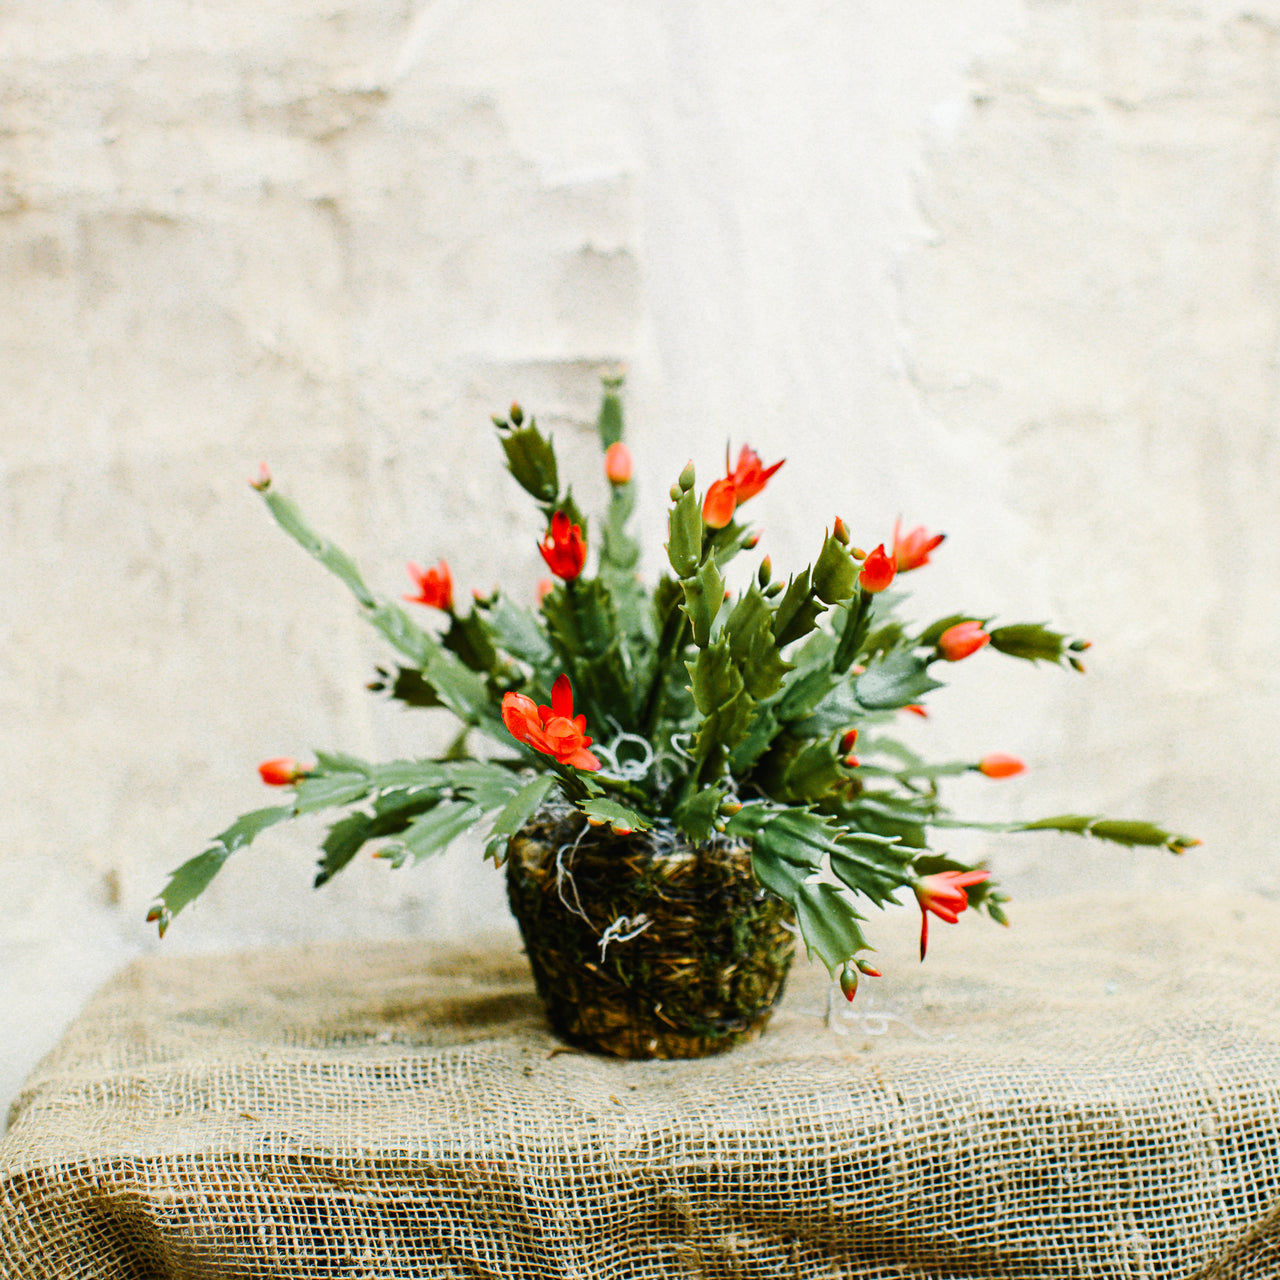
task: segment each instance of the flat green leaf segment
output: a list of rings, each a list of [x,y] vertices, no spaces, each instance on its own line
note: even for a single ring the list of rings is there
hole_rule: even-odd
[[[1005,829],[1020,831],[1057,831],[1081,835],[1129,847],[1162,847],[1178,855],[1199,844],[1199,840],[1189,836],[1172,833],[1150,822],[1108,819],[1065,815],[1011,826]]]
[[[444,648],[436,637],[417,625],[397,603],[378,602],[364,582],[350,557],[312,529],[295,504],[269,487],[262,493],[265,504],[282,529],[349,587],[370,622],[401,654],[413,661],[421,684],[465,723],[482,728],[501,740],[505,738],[499,714],[483,678]]]
[[[213,839],[209,847],[202,853],[186,861],[173,872],[147,917],[157,922],[162,937],[173,918],[203,892],[231,854],[251,843],[263,830],[293,816],[293,809],[287,805],[260,809],[244,815]]]
[[[394,659],[378,667],[369,688],[415,710],[454,720],[452,744],[436,758],[375,763],[333,752],[283,773],[295,779],[287,802],[246,815],[173,872],[151,911],[162,930],[206,888],[232,855],[279,822],[324,815],[316,884],[325,884],[369,848],[397,867],[427,860],[473,831],[496,864],[505,860],[510,840],[549,802],[569,803],[591,824],[625,834],[668,823],[692,843],[727,835],[750,841],[757,880],[789,906],[810,953],[836,971],[868,947],[862,914],[930,891],[921,879],[975,870],[934,845],[939,834],[963,826],[996,834],[1047,831],[1180,853],[1197,842],[1152,823],[1068,814],[1029,822],[972,822],[949,811],[941,789],[959,775],[1009,776],[1011,763],[982,729],[987,758],[930,760],[923,749],[932,697],[944,680],[976,677],[1001,657],[1082,671],[1087,644],[1041,622],[1003,622],[958,611],[923,625],[907,616],[904,581],[943,540],[921,528],[886,547],[874,532],[858,551],[843,520],[832,520],[808,563],[776,577],[766,547],[749,568],[735,560],[758,549],[753,513],[776,469],[746,446],[708,481],[690,461],[670,488],[657,580],[644,581],[645,558],[633,530],[641,465],[630,455],[619,380],[606,380],[595,428],[602,468],[581,491],[606,495],[590,522],[579,506],[552,437],[515,404],[496,424],[496,457],[533,506],[524,558],[540,549],[548,574],[535,600],[459,590],[466,607],[455,606],[452,578],[443,562],[430,572],[433,588],[408,605],[375,592],[351,556],[310,525],[298,506],[264,478],[255,485],[279,527],[345,586]],[[1003,920],[993,881],[969,877],[971,904]],[[477,754],[471,743],[483,734],[491,744]]]
[[[728,833],[750,838],[753,848],[753,866],[759,881],[791,905],[807,948],[835,973],[847,960],[869,947],[861,928],[862,916],[854,905],[858,895],[881,907],[894,901],[893,893],[912,882],[912,858],[922,850],[903,847],[898,838],[842,829],[833,817],[808,810],[755,802],[747,805],[726,824]]]
[[[319,763],[295,788],[293,804],[254,810],[215,837],[208,849],[176,868],[151,911],[162,930],[205,889],[232,854],[248,845],[264,830],[284,821],[331,809],[351,810],[334,822],[322,844],[315,885],[320,886],[348,864],[368,842],[386,840],[379,854],[398,866],[440,852],[495,809],[510,822],[522,811],[517,803],[523,795],[526,815],[506,835],[512,834],[550,791],[556,778],[544,775],[530,782],[507,765],[474,761],[396,761],[375,765],[345,754],[318,753]]]

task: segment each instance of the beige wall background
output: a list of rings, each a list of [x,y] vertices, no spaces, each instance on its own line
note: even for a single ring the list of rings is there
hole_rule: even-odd
[[[1206,841],[1182,860],[1055,839],[977,840],[1019,898],[1082,890],[1280,893],[1273,775],[1280,756],[1277,338],[1280,331],[1280,5],[1196,0],[912,0],[589,3],[579,0],[234,0],[217,6],[166,0],[10,0],[0,18],[0,261],[6,304],[0,312],[0,1095],[7,1099],[91,990],[131,956],[347,936],[458,935],[507,926],[501,879],[470,844],[415,872],[363,860],[319,893],[309,888],[318,825],[264,837],[159,944],[142,918],[167,872],[241,811],[270,802],[254,771],[259,759],[332,746],[380,756],[433,749],[441,729],[363,691],[382,650],[340,588],[273,529],[246,483],[261,460],[386,595],[407,589],[404,561],[449,559],[461,593],[494,584],[531,595],[540,571],[533,514],[502,470],[488,415],[517,398],[550,426],[586,497],[601,496],[592,428],[600,371],[624,363],[651,573],[660,567],[666,487],[691,455],[709,477],[731,437],[789,461],[754,509],[777,567],[807,564],[836,513],[870,546],[902,518],[949,533],[935,568],[913,577],[922,620],[957,608],[1059,624],[1094,641],[1087,680],[977,655],[911,734],[938,755],[1010,750],[1033,765],[1025,777],[953,793],[975,815],[1025,817],[1069,810],[1153,817]],[[875,927],[914,930],[905,909]]]

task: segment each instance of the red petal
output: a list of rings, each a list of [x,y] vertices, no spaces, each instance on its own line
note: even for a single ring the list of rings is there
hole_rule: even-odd
[[[566,674],[560,674],[553,684],[551,698],[551,707],[553,715],[573,720],[573,696],[570,680]]]

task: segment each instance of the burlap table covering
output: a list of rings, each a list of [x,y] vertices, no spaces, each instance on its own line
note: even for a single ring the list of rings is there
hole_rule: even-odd
[[[1007,933],[978,920],[935,932],[928,964],[915,963],[910,915],[886,919],[885,980],[865,983],[851,1014],[840,1000],[830,1021],[825,971],[799,962],[786,1001],[763,1039],[718,1060],[635,1064],[569,1052],[545,1029],[523,958],[512,939],[454,948],[415,943],[345,944],[198,958],[155,957],[132,964],[97,996],[16,1099],[0,1154],[0,1274],[25,1280],[171,1280],[201,1277],[445,1277],[579,1280],[686,1277],[1280,1277],[1280,905],[1262,899],[1024,904]]]

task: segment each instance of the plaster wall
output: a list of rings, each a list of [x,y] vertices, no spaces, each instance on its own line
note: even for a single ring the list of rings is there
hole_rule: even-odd
[[[964,607],[1012,621],[1050,619],[1093,640],[1087,680],[975,657],[913,733],[938,754],[1010,750],[1033,765],[1024,778],[958,789],[956,799],[977,815],[1023,817],[1071,809],[1155,818],[1206,840],[1182,861],[1061,840],[974,842],[1021,898],[1098,888],[1280,893],[1272,776],[1280,755],[1277,385],[1278,3],[1018,0],[582,3],[578,0],[261,0],[207,6],[171,0],[10,0],[0,18],[0,278],[0,813],[0,1098],[7,1098],[94,986],[140,951],[208,949],[337,936],[459,935],[508,926],[500,879],[466,843],[430,867],[396,873],[364,859],[319,893],[308,888],[319,826],[274,834],[234,861],[160,945],[142,919],[165,874],[236,814],[265,802],[254,764],[319,745],[384,756],[438,747],[441,727],[377,701],[362,688],[384,653],[337,585],[272,528],[245,483],[261,461],[388,596],[405,589],[404,561],[448,558],[459,586],[532,594],[541,570],[532,513],[501,470],[488,414],[519,398],[551,429],[587,500],[602,494],[592,430],[600,370],[625,365],[650,573],[658,571],[666,487],[690,456],[709,477],[729,437],[789,461],[755,509],[776,566],[807,564],[836,513],[872,546],[899,516],[949,533],[935,568],[913,579],[922,619]],[[875,927],[913,929],[906,910]]]

